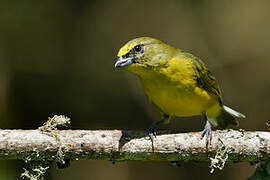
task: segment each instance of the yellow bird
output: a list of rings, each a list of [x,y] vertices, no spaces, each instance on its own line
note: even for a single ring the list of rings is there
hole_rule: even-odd
[[[223,129],[231,125],[238,125],[238,121],[234,118],[244,118],[244,115],[224,105],[221,95],[220,89],[215,78],[200,59],[186,52],[169,45],[157,39],[149,37],[142,37],[131,40],[127,43],[119,50],[117,62],[115,63],[115,67],[123,67],[138,76],[145,92],[149,98],[161,111],[162,120],[152,124],[149,129],[149,135],[155,135],[156,126],[160,123],[169,123],[172,117],[184,117],[202,115],[206,122],[202,135],[202,139],[206,135],[206,145],[211,144],[212,134],[212,129],[211,127]]]

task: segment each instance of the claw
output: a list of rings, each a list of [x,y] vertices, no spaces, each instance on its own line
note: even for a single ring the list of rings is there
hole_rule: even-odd
[[[169,123],[172,117],[162,112],[161,115],[162,116],[161,120],[154,123],[150,125],[149,129],[148,130],[148,135],[152,143],[152,151],[154,151],[154,138],[156,138],[157,132],[156,134],[157,126],[158,125],[162,123],[167,123],[165,124]]]
[[[148,135],[151,141],[152,145],[152,150],[154,153],[154,138],[156,138],[156,133],[157,125],[154,123],[153,125],[152,123],[148,130]]]
[[[157,128],[155,124],[153,124],[149,127],[148,131],[148,135],[152,142],[153,142],[154,138],[156,138],[156,130]]]
[[[206,149],[208,149],[208,145],[211,145],[212,137],[212,132],[211,125],[208,120],[207,122],[206,120],[206,123],[203,131],[202,132],[201,139],[205,138],[203,137],[206,136]]]

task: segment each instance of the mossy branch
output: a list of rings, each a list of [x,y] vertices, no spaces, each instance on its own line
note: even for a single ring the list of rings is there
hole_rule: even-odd
[[[174,134],[167,134],[164,132],[160,132],[152,145],[151,141],[145,132],[113,130],[54,130],[53,137],[39,130],[0,130],[0,159],[20,159],[32,161],[56,160],[59,153],[59,147],[61,147],[63,158],[72,160],[87,159],[99,160],[122,161],[182,161],[186,162],[193,161],[210,161],[210,157],[214,157],[220,151],[220,147],[225,147],[226,151],[226,162],[249,162],[270,161],[270,132],[261,132],[241,131],[231,130],[217,131],[213,132],[213,138],[212,143],[207,150],[205,145],[205,141],[201,139],[201,133],[197,132]]]

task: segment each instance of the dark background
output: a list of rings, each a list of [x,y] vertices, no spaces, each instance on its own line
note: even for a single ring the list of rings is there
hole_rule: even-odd
[[[225,102],[231,107],[247,115],[246,119],[241,120],[240,128],[247,130],[265,130],[269,115],[270,98],[269,94],[270,86],[269,74],[270,60],[270,1],[264,0],[189,1],[157,0],[153,1],[125,0],[114,1],[104,0],[96,1],[76,0],[56,1],[39,1],[35,0],[27,1],[16,0],[12,1],[2,0],[0,4],[0,128],[20,128],[25,129],[36,128],[55,114],[62,114],[72,118],[72,129],[122,129],[145,130],[154,121],[159,120],[159,111],[147,100],[137,78],[128,72],[114,68],[117,53],[120,47],[131,39],[142,36],[153,36],[202,58],[217,78],[222,90]],[[76,178],[81,180],[98,179],[136,180],[141,179],[245,179],[253,173],[255,167],[245,163],[229,164],[221,171],[216,170],[213,175],[209,173],[208,163],[187,164],[179,168],[173,167],[166,162],[125,162],[113,164],[106,161],[78,161],[72,163],[70,168],[64,169],[50,168],[47,179],[51,180],[62,179],[70,180]],[[202,131],[204,122],[199,118],[179,118],[163,128],[180,131]],[[9,180],[18,179],[25,164],[20,161],[0,161],[0,179]]]

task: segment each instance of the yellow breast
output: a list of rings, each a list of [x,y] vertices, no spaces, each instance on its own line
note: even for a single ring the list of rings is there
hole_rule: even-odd
[[[152,102],[158,106],[162,111],[172,116],[176,116],[180,117],[189,116],[200,115],[211,107],[217,103],[217,99],[206,91],[197,86],[196,82],[194,78],[194,71],[191,63],[182,59],[180,63],[177,59],[172,59],[167,66],[162,68],[158,67],[146,70],[142,70],[140,71],[136,70],[136,74],[140,77],[143,87],[146,93]]]
[[[189,116],[200,115],[204,112],[215,103],[215,100],[207,93],[203,90],[199,88],[193,86],[182,88],[177,87],[171,82],[167,81],[164,79],[161,79],[150,82],[146,80],[142,80],[142,84],[145,91],[148,96],[152,102],[158,106],[162,111],[172,116],[176,116],[180,117]]]

